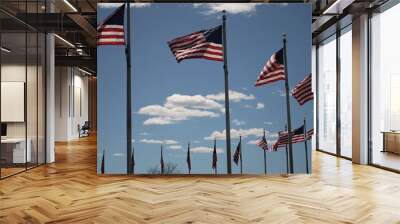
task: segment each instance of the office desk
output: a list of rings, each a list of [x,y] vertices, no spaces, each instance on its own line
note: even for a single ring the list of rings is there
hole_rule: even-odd
[[[398,154],[400,154],[400,132],[399,132],[385,131],[387,132],[382,132],[383,136],[383,148],[382,152],[390,152]]]
[[[3,159],[8,163],[20,164],[21,163],[31,162],[31,139],[28,138],[26,142],[28,143],[25,152],[25,138],[7,138],[5,139],[1,139],[1,148],[2,152],[1,153],[2,159]]]

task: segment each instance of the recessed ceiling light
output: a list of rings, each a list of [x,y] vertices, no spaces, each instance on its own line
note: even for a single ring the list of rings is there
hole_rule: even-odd
[[[1,51],[3,51],[7,53],[10,53],[12,51],[4,47],[1,47],[1,49],[0,47]]]
[[[74,12],[78,12],[78,11],[68,0],[64,0],[64,1]]]
[[[85,74],[89,75],[90,76],[94,75],[93,74],[83,69],[78,67],[78,71],[79,70]]]
[[[68,41],[62,37],[56,34],[53,35],[63,42],[73,48],[75,48],[75,45]]]

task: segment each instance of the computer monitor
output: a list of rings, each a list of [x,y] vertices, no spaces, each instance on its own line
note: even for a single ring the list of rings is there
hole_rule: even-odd
[[[7,136],[7,124],[3,123],[1,123],[1,134],[2,138],[3,136]]]

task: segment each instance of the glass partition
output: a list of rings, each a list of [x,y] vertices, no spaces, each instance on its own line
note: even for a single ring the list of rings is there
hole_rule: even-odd
[[[26,12],[31,13],[38,13],[43,12],[44,1],[1,1],[0,6],[1,8],[14,13],[6,14],[0,11],[0,45],[1,49],[0,66],[0,89],[1,94],[0,101],[1,138],[0,151],[0,178],[4,178],[11,175],[21,172],[45,162],[45,71],[44,67],[45,63],[45,35],[38,30],[23,22],[19,19],[25,18]]]
[[[27,86],[26,85],[26,76],[27,72],[26,61],[27,57],[26,44],[26,32],[13,32],[5,33],[3,32],[1,36],[2,55],[1,60],[1,124],[2,128],[1,145],[2,171],[1,169],[2,178],[22,171],[26,170],[26,162],[31,162],[31,152],[26,140],[26,107],[25,103]]]
[[[370,118],[371,122],[370,129],[372,144],[371,155],[371,161],[373,164],[397,170],[400,170],[400,105],[399,101],[400,89],[400,66],[399,59],[400,45],[399,41],[400,37],[400,32],[396,28],[400,19],[400,4],[399,4],[379,14],[375,14],[371,19],[371,69],[371,79]]]
[[[340,107],[340,150],[341,156],[352,158],[352,32],[351,25],[341,31],[340,42]]]
[[[318,116],[318,144],[319,150],[325,151],[331,153],[336,153],[336,83],[336,35],[334,35],[321,43],[318,48],[318,97],[319,101]]]

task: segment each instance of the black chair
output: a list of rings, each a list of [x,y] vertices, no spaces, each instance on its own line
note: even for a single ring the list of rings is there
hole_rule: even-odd
[[[89,121],[85,121],[84,125],[82,126],[78,125],[79,137],[79,138],[83,137],[87,137],[89,134],[90,124],[89,126]]]

